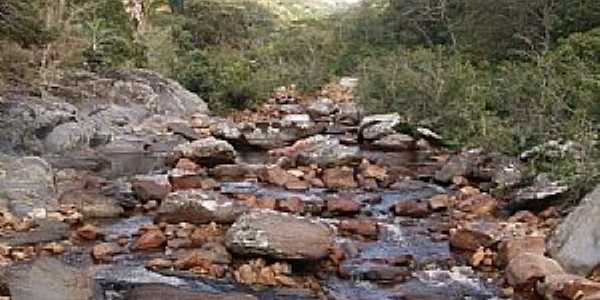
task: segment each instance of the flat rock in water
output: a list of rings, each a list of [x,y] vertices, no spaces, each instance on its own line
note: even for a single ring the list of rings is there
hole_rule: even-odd
[[[29,266],[19,266],[19,268],[9,272],[8,277],[8,284],[12,300],[32,300],[36,299],[53,300],[83,300],[96,299],[94,296],[95,285],[90,276],[55,259],[46,257],[38,259]]]
[[[548,241],[548,248],[550,255],[560,263],[567,271],[584,276],[588,275],[600,262],[600,228],[600,192],[600,185],[582,200],[580,204],[572,213],[567,216]]]
[[[229,250],[235,253],[243,255],[263,255],[281,259],[299,259],[314,260],[326,257],[332,244],[333,233],[328,226],[318,221],[277,212],[263,211],[254,211],[240,217],[232,226],[226,234],[226,244]]]

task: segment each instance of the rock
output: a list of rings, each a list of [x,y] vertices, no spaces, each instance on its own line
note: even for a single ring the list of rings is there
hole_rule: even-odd
[[[470,251],[475,251],[481,247],[488,248],[494,244],[499,240],[499,229],[497,224],[484,222],[473,222],[450,232],[450,244],[453,248]]]
[[[99,261],[104,262],[108,262],[112,261],[112,257],[117,254],[120,254],[124,252],[124,250],[119,244],[115,243],[101,243],[94,246],[92,250],[92,254],[93,258]]]
[[[344,220],[338,225],[339,230],[348,234],[356,234],[367,237],[372,238],[378,238],[379,230],[377,224],[374,220],[363,218],[358,219],[352,219]]]
[[[279,111],[280,111],[287,114],[304,114],[306,111],[304,107],[300,105],[296,104],[281,104],[283,105],[279,105]]]
[[[42,219],[35,220],[35,227],[29,231],[21,232],[13,232],[4,234],[0,239],[0,244],[4,244],[12,247],[16,247],[28,245],[34,245],[42,243],[47,243],[62,240],[68,238],[69,234],[69,225],[58,221]]]
[[[158,284],[152,284],[150,285],[142,285],[134,288],[128,291],[123,299],[134,299],[157,300],[171,299],[174,300],[200,300],[198,299],[207,300],[259,300],[252,295],[233,292],[225,292],[213,293],[193,291],[185,288]]]
[[[413,150],[417,147],[415,139],[408,135],[402,134],[391,134],[386,136],[371,143],[374,148],[383,150],[388,151],[404,151]]]
[[[328,98],[319,98],[319,99],[311,103],[307,108],[308,113],[313,117],[316,118],[324,116],[328,116],[332,114],[336,111],[337,107],[334,101]]]
[[[77,236],[87,240],[96,240],[98,236],[98,229],[95,225],[87,224],[77,229]]]
[[[164,234],[161,230],[156,229],[154,230],[149,230],[142,234],[135,242],[132,246],[132,250],[149,250],[153,249],[162,248],[165,244],[167,240],[166,236]]]
[[[427,217],[430,213],[427,203],[418,201],[404,201],[395,205],[394,210],[395,214],[399,216],[419,218]]]
[[[359,80],[358,78],[348,77],[342,77],[339,82],[339,85],[345,88],[350,89],[354,89],[358,86],[359,82]]]
[[[87,191],[78,189],[63,193],[58,200],[61,205],[70,205],[74,206],[82,213],[85,218],[115,218],[120,216],[124,213],[124,209],[119,204],[117,200],[113,198],[107,197],[95,191]]]
[[[473,173],[474,165],[470,158],[461,155],[457,155],[451,157],[442,168],[435,173],[435,180],[442,183],[447,183],[451,182],[454,177],[459,176],[467,177]]]
[[[222,140],[218,140],[213,137],[206,138],[189,143],[185,143],[178,146],[173,151],[180,153],[182,157],[190,159],[203,165],[211,167],[220,164],[234,163],[236,156],[236,150],[227,142]]]
[[[567,271],[584,276],[588,275],[600,262],[600,253],[598,250],[600,243],[600,237],[597,232],[600,232],[600,220],[598,217],[600,214],[600,185],[582,199],[577,208],[567,216],[554,232],[548,242],[548,248],[550,255],[560,263]]]
[[[84,147],[89,145],[92,134],[92,129],[82,123],[69,122],[57,126],[46,136],[44,143],[46,151],[53,153],[63,153]]]
[[[417,126],[416,131],[420,136],[426,140],[431,141],[436,143],[440,143],[443,141],[443,137],[437,133],[428,128],[422,127],[418,127]]]
[[[195,94],[186,90],[178,83],[173,80],[165,78],[155,72],[141,69],[121,69],[99,74],[80,71],[65,73],[54,92],[73,99],[89,99],[93,102],[100,103],[104,102],[140,104],[153,114],[179,116],[190,116],[196,113],[208,113],[208,108],[205,102]]]
[[[273,165],[265,168],[258,174],[261,181],[279,186],[284,186],[288,181],[290,176],[287,172],[277,165]]]
[[[277,206],[278,210],[280,211],[292,213],[296,213],[296,214],[304,212],[305,208],[305,206],[301,198],[295,197],[291,197],[289,198],[280,200]]]
[[[94,291],[95,289],[95,284],[90,276],[53,258],[46,257],[37,259],[33,264],[24,268],[19,268],[9,273],[8,280],[8,286],[10,291],[11,299],[16,300],[30,300],[34,299],[57,300],[72,300],[95,299]]]
[[[21,216],[29,214],[35,209],[45,209],[50,210],[56,207],[54,180],[54,173],[52,167],[44,160],[38,157],[24,157],[22,158],[5,161],[0,161],[0,207],[10,210],[17,215]]]
[[[352,189],[358,186],[354,178],[354,169],[347,167],[338,167],[324,170],[322,178],[324,183],[327,188],[336,190],[341,189]]]
[[[473,195],[461,201],[457,204],[457,208],[462,211],[472,214],[476,216],[481,216],[488,215],[494,213],[497,207],[497,200],[487,194],[483,193],[479,194]]]
[[[229,164],[221,165],[217,166],[211,170],[210,174],[216,179],[220,181],[244,181],[244,180],[257,178],[262,171],[266,167],[263,165],[256,165],[241,163],[243,164]]]
[[[527,209],[537,211],[541,211],[552,205],[557,203],[557,200],[567,192],[569,191],[569,187],[557,181],[551,181],[547,176],[547,174],[539,174],[533,185],[528,187],[517,190],[515,194],[508,205],[509,209],[513,210],[518,210]]]
[[[496,261],[499,266],[504,267],[513,259],[519,255],[523,253],[529,253],[538,255],[543,256],[546,251],[545,239],[542,237],[524,237],[522,238],[512,239],[501,242],[498,251],[497,261]]]
[[[326,225],[314,220],[268,211],[254,211],[240,217],[226,233],[226,245],[232,252],[242,255],[264,255],[279,259],[300,259],[313,260],[325,258],[329,254],[329,250],[332,245],[333,233]]]
[[[213,192],[198,190],[187,190],[171,193],[161,204],[157,213],[157,222],[163,222],[176,223],[185,222],[195,224],[206,224],[211,222],[224,223],[231,223],[235,221],[239,215],[247,211],[248,207],[240,203],[230,201],[221,197],[217,193]]]
[[[168,176],[164,175],[156,175],[154,176],[138,176],[133,180],[132,184],[132,188],[138,199],[144,201],[157,200],[161,201],[171,192],[172,188]]]
[[[600,283],[592,281],[576,275],[562,274],[558,275],[552,275],[546,276],[542,282],[538,284],[537,289],[538,294],[545,297],[545,299],[566,299],[570,300],[585,299],[594,295],[595,294],[600,293]]]
[[[360,124],[359,130],[359,134],[363,139],[368,140],[376,140],[389,135],[396,133],[395,127],[401,124],[401,117],[398,113],[391,114],[373,115],[363,118]]]
[[[344,197],[343,195],[336,195],[338,196],[333,196],[326,199],[327,203],[326,209],[329,213],[336,214],[344,215],[348,214],[350,215],[359,213],[363,205],[360,202],[348,197]]]
[[[360,123],[361,113],[355,103],[351,102],[338,103],[338,108],[339,110],[336,116],[337,121],[343,124],[352,125],[356,125]]]
[[[443,210],[448,208],[450,204],[450,199],[449,195],[445,194],[439,194],[441,195],[436,195],[430,198],[428,201],[429,208],[434,211]]]
[[[508,283],[512,286],[517,287],[530,284],[535,281],[542,280],[546,277],[552,275],[560,275],[565,273],[561,266],[555,261],[540,255],[528,253],[523,253],[511,260],[506,269],[506,278]]]
[[[296,128],[309,129],[315,126],[314,122],[312,121],[310,116],[307,114],[288,114],[283,117],[281,121],[283,127],[291,127]]]
[[[294,158],[299,165],[309,166],[315,164],[321,167],[331,167],[355,164],[360,163],[359,147],[351,147],[342,145],[339,139],[330,136],[316,135],[306,139],[298,141],[293,145],[289,147],[270,151],[270,155],[275,156],[281,156]]]
[[[221,120],[214,123],[210,128],[212,133],[215,137],[224,139],[230,141],[238,141],[242,138],[242,134],[236,125],[236,124],[226,120]]]
[[[214,243],[208,243],[203,245],[200,249],[195,249],[185,253],[182,257],[175,262],[175,267],[182,269],[191,269],[195,267],[208,267],[213,264],[230,264],[232,259],[226,248],[223,245]]]
[[[365,178],[371,178],[383,181],[388,177],[387,171],[385,167],[369,163],[368,161],[364,160],[359,167],[360,171],[360,174]]]

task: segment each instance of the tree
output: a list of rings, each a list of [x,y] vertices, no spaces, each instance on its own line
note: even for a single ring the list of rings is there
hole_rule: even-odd
[[[49,41],[50,35],[48,31],[44,28],[44,24],[38,15],[39,7],[41,3],[37,1],[7,0],[2,0],[0,3],[0,39],[7,39],[18,43],[25,47],[33,45],[42,45]]]

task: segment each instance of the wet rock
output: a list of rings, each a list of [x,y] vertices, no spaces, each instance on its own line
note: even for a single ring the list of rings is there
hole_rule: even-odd
[[[274,166],[269,166],[265,168],[258,174],[261,181],[279,186],[284,186],[289,179],[289,174],[284,170],[280,167],[276,165],[272,165]]]
[[[57,300],[72,300],[95,299],[94,294],[95,285],[92,279],[88,275],[57,260],[52,258],[39,258],[31,265],[16,269],[9,274],[8,279],[8,285],[12,299],[17,300],[30,300],[34,299]]]
[[[600,262],[600,252],[596,250],[600,244],[600,238],[597,233],[600,229],[600,220],[597,215],[600,215],[600,186],[598,186],[581,201],[578,207],[563,220],[549,240],[548,245],[548,249],[551,256],[559,262],[567,271],[584,276],[588,275]]]
[[[460,155],[456,155],[451,157],[442,168],[435,173],[435,180],[442,183],[447,183],[451,182],[454,177],[459,176],[467,177],[473,173],[474,166],[473,162],[471,158]]]
[[[124,299],[135,299],[158,300],[170,299],[177,300],[198,300],[200,299],[205,300],[257,300],[257,298],[251,295],[232,292],[226,292],[212,293],[195,291],[180,287],[175,287],[167,285],[155,284],[150,285],[144,285],[135,287],[127,292]]]
[[[366,140],[375,140],[396,133],[394,128],[401,124],[401,118],[399,114],[393,113],[394,114],[374,115],[368,116],[362,119],[359,130],[359,134]]]
[[[351,235],[355,234],[370,238],[377,238],[379,231],[376,221],[370,219],[362,218],[357,219],[352,219],[344,220],[339,224],[338,229],[343,232],[347,234],[351,234]]]
[[[349,215],[359,213],[362,207],[361,203],[345,195],[337,195],[335,196],[331,196],[326,199],[327,205],[326,203],[326,208],[329,213],[343,215]]]
[[[173,151],[180,153],[182,157],[187,158],[206,166],[214,166],[220,164],[234,163],[237,154],[235,150],[228,142],[222,140],[218,140],[213,137],[206,138],[189,143],[182,144],[176,147]]]
[[[161,230],[155,229],[157,230],[149,230],[143,233],[135,242],[132,246],[132,250],[149,250],[153,249],[162,248],[165,244],[167,240],[166,236],[164,234]]]
[[[0,239],[0,244],[3,244],[14,247],[28,245],[53,242],[65,239],[69,236],[69,225],[62,222],[51,220],[40,219],[35,221],[35,227],[30,230],[23,232],[13,232],[4,234]]]
[[[399,203],[394,206],[394,211],[396,215],[400,216],[418,218],[422,218],[427,216],[431,213],[427,203],[419,201],[405,201]]]
[[[248,210],[247,206],[222,198],[217,193],[199,190],[188,190],[184,191],[180,191],[169,194],[166,199],[162,202],[157,213],[157,221],[162,222],[176,223],[185,222],[195,224],[206,224],[211,222],[224,223],[231,223],[235,221],[239,215]]]
[[[124,209],[119,204],[117,200],[113,198],[107,197],[94,191],[76,190],[71,190],[73,191],[66,192],[61,195],[58,202],[63,205],[73,205],[82,213],[85,218],[114,218],[118,217],[124,213]]]
[[[139,176],[134,179],[132,183],[132,188],[138,199],[143,201],[158,200],[162,200],[171,192],[172,188],[168,176],[164,175],[156,175],[154,176]]]
[[[341,189],[350,189],[355,188],[358,186],[354,178],[354,169],[347,167],[338,167],[324,170],[322,178],[324,183],[327,188],[336,190]]]
[[[8,209],[15,214],[21,216],[29,214],[35,209],[52,209],[56,207],[54,180],[54,173],[52,167],[44,160],[38,157],[25,157],[17,159],[0,160],[0,207],[6,210]]]
[[[542,237],[525,237],[521,238],[513,239],[501,242],[498,249],[497,264],[503,267],[507,265],[513,259],[519,255],[523,253],[529,253],[538,255],[543,256],[546,251],[545,239]]]
[[[258,188],[256,184],[252,182],[224,182],[226,183],[221,183],[220,188],[221,193],[224,194],[252,194],[256,192]]]
[[[333,235],[331,230],[325,225],[317,221],[285,214],[266,211],[255,211],[240,217],[232,226],[226,234],[226,245],[232,252],[243,255],[264,255],[281,259],[303,259],[314,260],[326,257],[332,244]]]
[[[483,193],[468,197],[457,204],[457,208],[462,211],[472,214],[476,216],[481,216],[488,215],[494,213],[497,207],[497,200],[487,194]]]
[[[450,204],[451,199],[450,199],[449,195],[445,194],[442,194],[431,197],[428,201],[428,204],[430,209],[434,211],[443,210],[448,208]]]
[[[99,261],[104,262],[108,262],[112,261],[113,256],[124,252],[124,250],[119,244],[115,243],[101,243],[94,246],[92,250],[92,254],[93,258]]]
[[[499,228],[497,224],[484,222],[476,222],[467,224],[460,228],[450,231],[450,245],[454,248],[463,250],[474,251],[478,250],[480,248],[488,248],[494,244],[497,243],[500,237]]]
[[[319,98],[319,99],[311,103],[307,108],[308,113],[312,116],[316,118],[333,114],[336,111],[337,107],[334,101],[328,98]]]
[[[375,141],[370,144],[375,148],[387,151],[404,151],[413,150],[417,147],[415,139],[408,135],[402,134],[391,134]]]
[[[99,235],[98,229],[95,225],[87,224],[77,229],[77,236],[82,238],[86,240],[96,240]]]
[[[584,299],[600,292],[600,283],[592,281],[576,275],[560,274],[562,275],[552,275],[546,276],[543,282],[539,283],[537,287],[537,293],[545,297],[545,299],[567,299],[569,300]]]
[[[46,151],[53,153],[62,153],[80,148],[89,145],[92,134],[92,129],[82,123],[69,122],[60,125],[54,128],[45,138],[44,143]]]
[[[299,165],[310,165],[315,164],[321,167],[332,167],[346,165],[357,164],[360,162],[359,147],[351,147],[342,145],[339,139],[330,136],[316,135],[306,139],[298,141],[292,146],[268,152],[273,156],[281,156],[294,158]]]
[[[540,255],[528,253],[523,253],[510,261],[506,269],[506,277],[507,281],[510,285],[515,287],[532,284],[535,284],[535,281],[542,280],[546,277],[552,275],[560,275],[565,273],[561,266],[555,261]]]

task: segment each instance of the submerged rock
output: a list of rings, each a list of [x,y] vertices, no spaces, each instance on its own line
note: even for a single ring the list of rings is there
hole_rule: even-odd
[[[325,258],[328,254],[333,240],[333,233],[328,226],[318,221],[270,211],[254,211],[240,217],[229,230],[226,235],[226,245],[232,252],[243,255],[262,255],[280,259],[292,259],[313,260]]]

